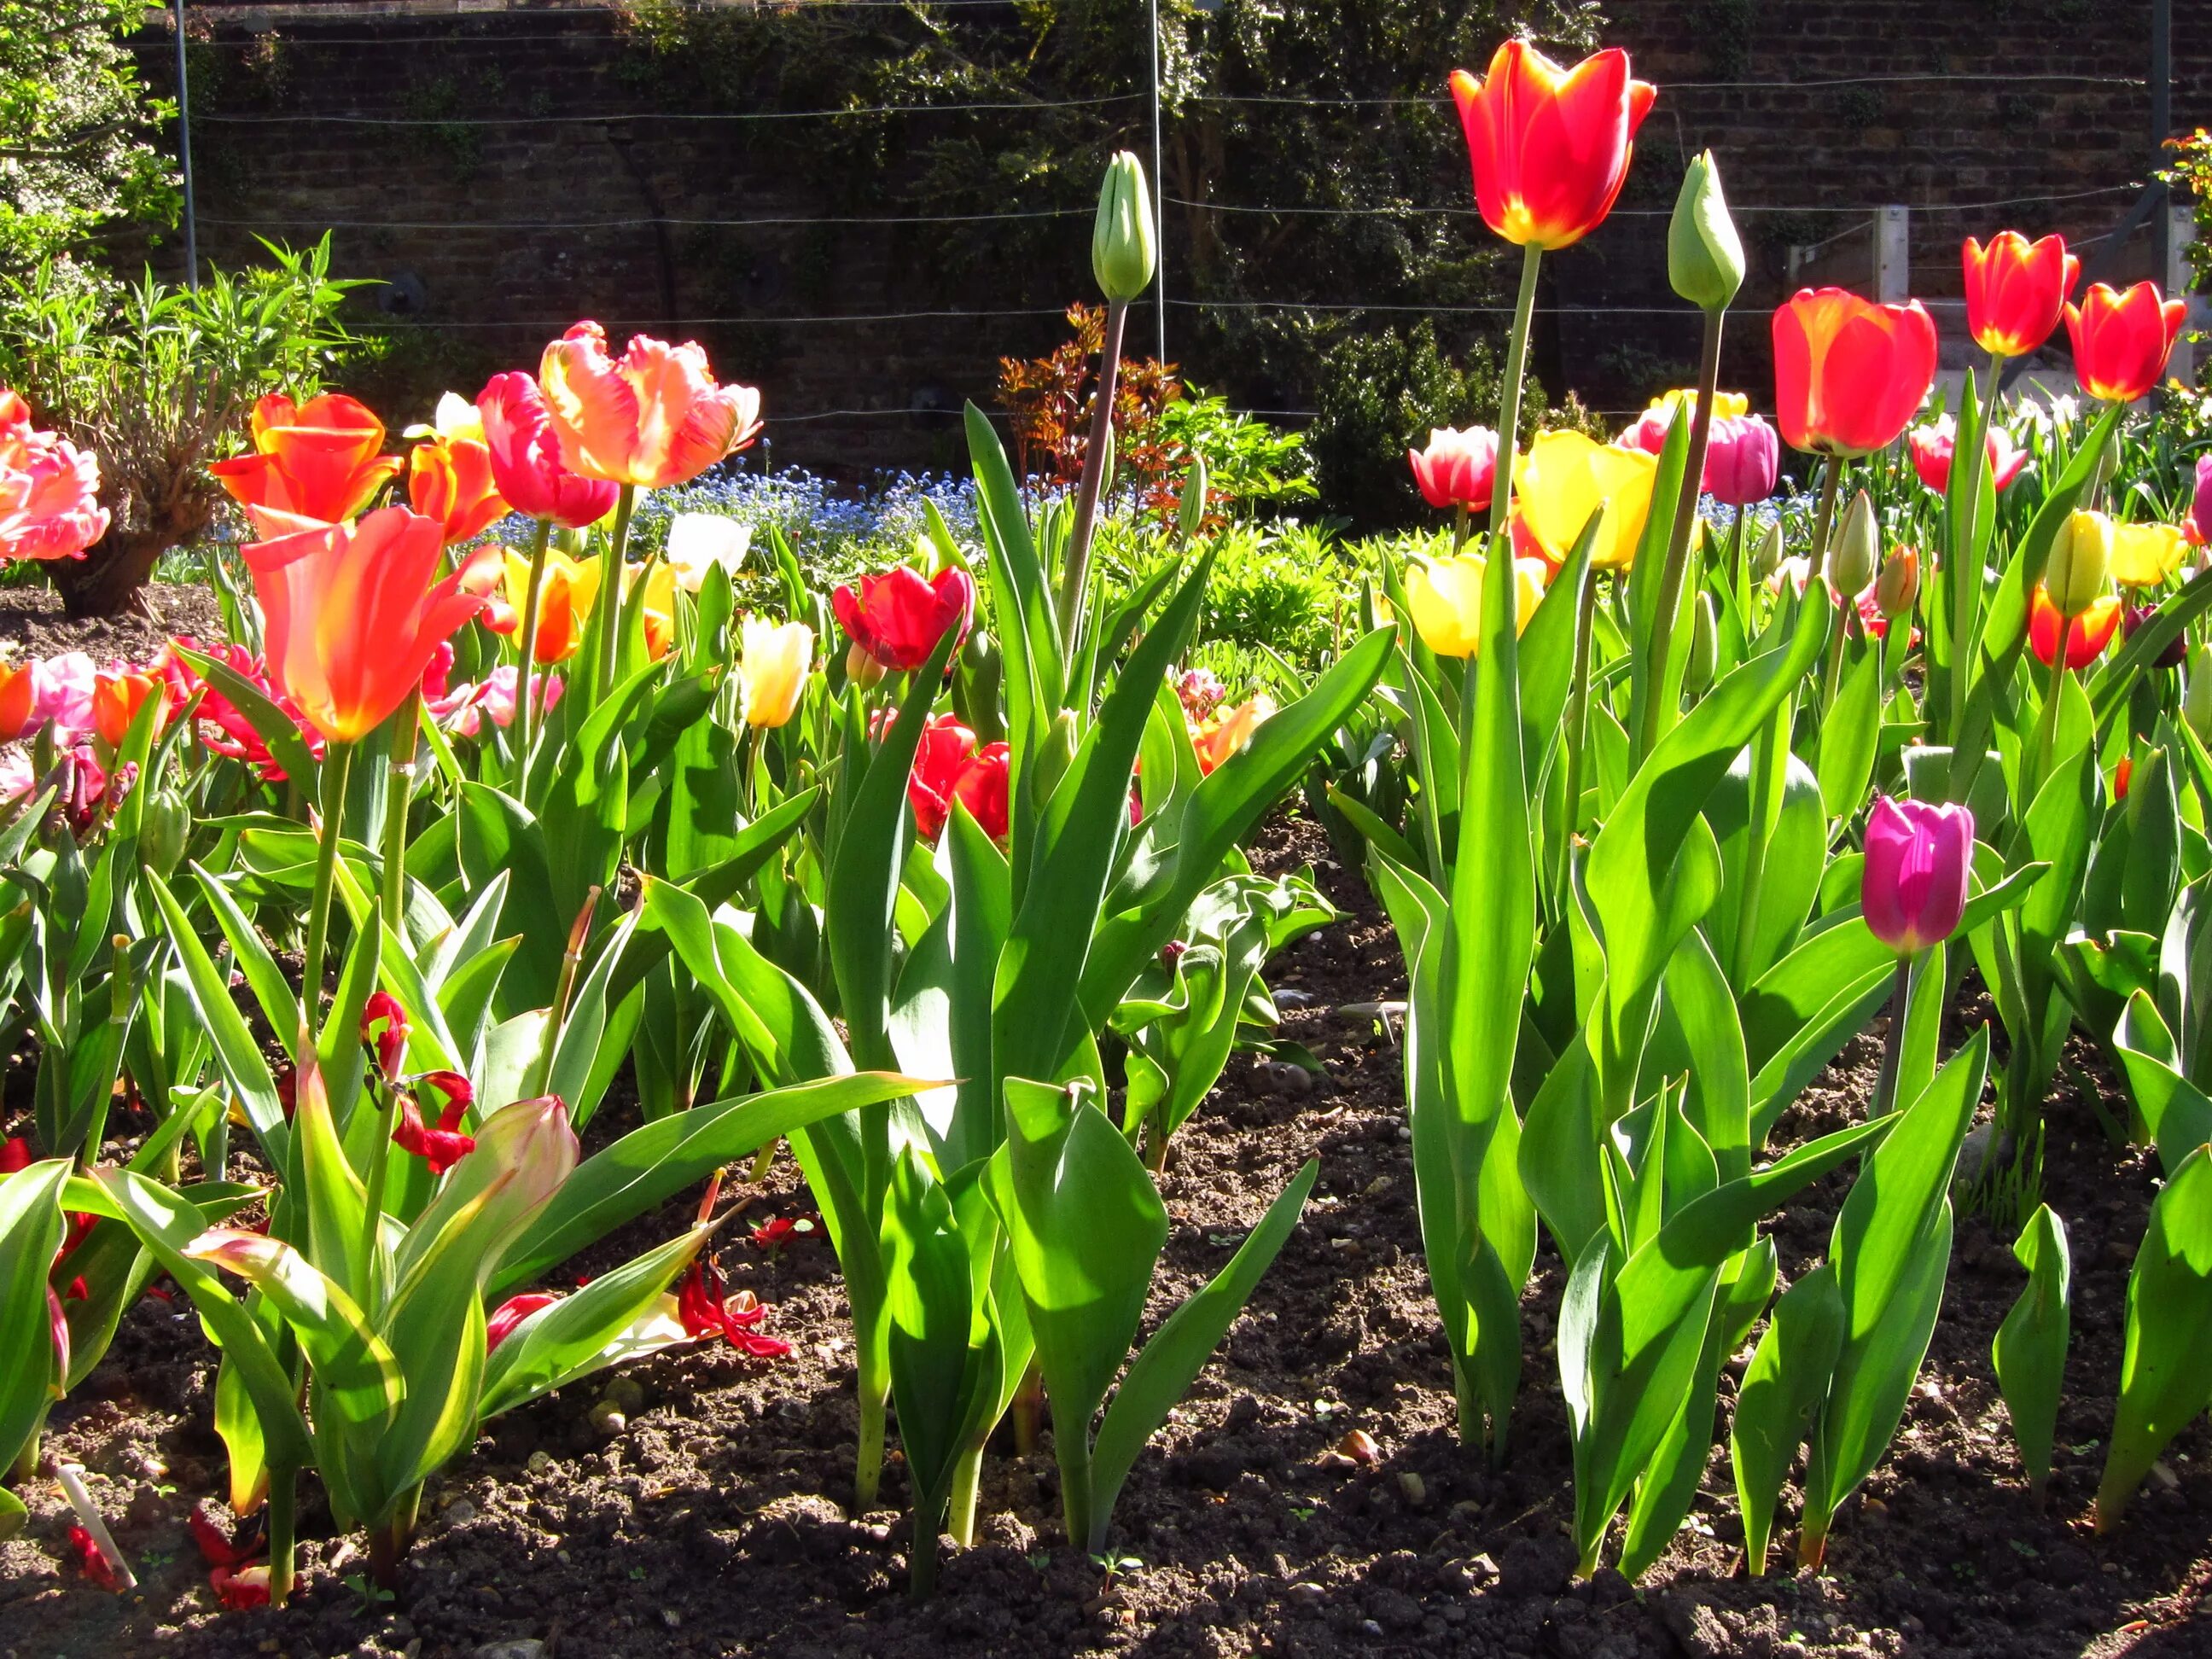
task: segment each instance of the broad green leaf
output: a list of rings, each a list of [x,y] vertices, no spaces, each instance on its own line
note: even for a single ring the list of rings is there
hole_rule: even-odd
[[[2118,1401],[2095,1509],[2099,1531],[2116,1527],[2137,1486],[2172,1437],[2212,1404],[2212,1368],[2204,1360],[2212,1349],[2212,1147],[2201,1146],[2191,1152],[2154,1200],[2130,1275]]]
[[[487,1358],[480,1406],[481,1414],[488,1419],[611,1365],[690,1339],[682,1324],[662,1308],[668,1284],[688,1267],[713,1231],[712,1225],[693,1229],[624,1263],[525,1318]]]
[[[2013,1425],[2014,1438],[2033,1490],[2040,1493],[2051,1474],[2056,1425],[2070,1330],[2070,1257],[2063,1222],[2044,1203],[2032,1213],[2014,1244],[2014,1252],[2030,1279],[2001,1325],[1993,1343],[1992,1360]]]
[[[1825,1263],[1798,1279],[1777,1303],[1773,1317],[1753,1353],[1739,1389],[1731,1431],[1731,1459],[1744,1528],[1747,1569],[1754,1578],[1764,1574],[1775,1508],[1796,1451],[1808,1434],[1814,1413],[1826,1396],[1843,1336],[1844,1311],[1832,1267]]]

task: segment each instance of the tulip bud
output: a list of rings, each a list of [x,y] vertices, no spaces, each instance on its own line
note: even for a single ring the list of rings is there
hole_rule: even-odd
[[[1917,550],[1901,544],[1896,547],[1885,562],[1877,579],[1875,598],[1878,609],[1885,618],[1893,622],[1909,614],[1913,608],[1920,586],[1920,561]]]
[[[846,662],[848,680],[865,689],[872,689],[881,681],[886,672],[883,665],[857,641],[849,647]]]
[[[2185,721],[2200,739],[2212,744],[2212,647],[2199,647],[2187,670],[2183,709]]]
[[[1779,568],[1784,556],[1784,543],[1780,523],[1778,520],[1769,524],[1753,550],[1751,556],[1752,575],[1757,580],[1765,580]]]
[[[1684,667],[1683,690],[1690,696],[1700,696],[1711,684],[1717,666],[1717,644],[1716,616],[1711,593],[1700,591],[1693,612],[1691,648]]]
[[[1140,295],[1152,281],[1156,263],[1152,204],[1143,166],[1133,151],[1118,151],[1109,162],[1101,187],[1094,227],[1092,257],[1094,276],[1103,295],[1109,302],[1126,305]]]
[[[2076,509],[2061,526],[2050,550],[2045,574],[2045,586],[2051,601],[2062,615],[2069,618],[2083,615],[2098,598],[2105,586],[2113,542],[2112,524],[2102,513]]]
[[[1062,709],[1039,745],[1027,787],[1034,791],[1028,798],[1038,803],[1048,801],[1074,757],[1079,743],[1073,711]]]
[[[156,793],[148,805],[142,828],[140,851],[143,866],[165,880],[172,875],[182,859],[191,827],[193,817],[185,799],[166,788]]]
[[[1837,592],[1847,599],[1855,599],[1874,581],[1879,556],[1879,530],[1871,498],[1863,489],[1856,493],[1844,516],[1828,562],[1830,580]]]
[[[1732,301],[1744,281],[1747,266],[1742,246],[1728,210],[1715,160],[1709,149],[1693,159],[1687,167],[1669,225],[1668,246],[1669,283],[1680,297],[1709,313],[1721,312]]]
[[[1194,453],[1185,478],[1182,497],[1178,506],[1178,534],[1186,544],[1194,539],[1202,526],[1206,516],[1209,489],[1209,469],[1203,455]]]

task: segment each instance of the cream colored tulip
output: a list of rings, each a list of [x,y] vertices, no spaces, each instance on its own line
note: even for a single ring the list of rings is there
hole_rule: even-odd
[[[750,616],[742,622],[740,668],[743,684],[744,719],[748,726],[763,729],[781,727],[793,717],[803,693],[811,667],[814,641],[812,629],[799,623],[780,623]]]

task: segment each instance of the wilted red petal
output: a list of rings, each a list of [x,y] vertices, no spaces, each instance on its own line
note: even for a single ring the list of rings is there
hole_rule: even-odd
[[[237,1570],[218,1565],[210,1573],[210,1583],[222,1606],[228,1610],[244,1610],[270,1604],[269,1567],[265,1563]]]
[[[68,1530],[67,1540],[72,1562],[86,1577],[103,1588],[112,1590],[119,1587],[112,1567],[91,1533],[81,1524],[72,1524]]]

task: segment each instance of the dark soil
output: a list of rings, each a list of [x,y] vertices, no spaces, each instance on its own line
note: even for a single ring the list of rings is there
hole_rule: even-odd
[[[2153,1188],[2148,1158],[2112,1146],[2081,1101],[2053,1104],[2046,1194],[2069,1227],[2075,1265],[2073,1350],[2048,1510],[2031,1504],[1989,1361],[1990,1338],[2024,1279],[2004,1241],[1963,1224],[1929,1361],[1890,1457],[1838,1519],[1825,1572],[1746,1579],[1724,1445],[1689,1527],[1645,1582],[1572,1583],[1569,1446],[1550,1337],[1563,1272],[1547,1249],[1525,1299],[1528,1372],[1502,1472],[1457,1443],[1449,1376],[1419,1253],[1397,1051],[1372,1018],[1344,1018],[1334,1006],[1403,994],[1395,943],[1354,876],[1324,872],[1348,919],[1279,962],[1271,982],[1315,1000],[1285,1023],[1329,1069],[1307,1093],[1241,1059],[1182,1135],[1164,1188],[1175,1222],[1153,1306],[1158,1316],[1217,1267],[1305,1157],[1322,1161],[1316,1198],[1249,1310],[1122,1494],[1111,1574],[1062,1542],[1050,1455],[992,1460],[975,1549],[947,1556],[936,1601],[909,1603],[896,1460],[879,1511],[847,1516],[854,1426],[849,1340],[834,1260],[818,1235],[770,1256],[728,1228],[719,1254],[736,1287],[756,1291],[794,1353],[768,1364],[701,1346],[634,1368],[645,1404],[612,1438],[590,1427],[591,1387],[502,1419],[434,1487],[398,1605],[373,1604],[344,1581],[362,1565],[350,1540],[310,1537],[299,1597],[286,1612],[217,1613],[182,1522],[192,1502],[222,1487],[222,1453],[210,1428],[212,1358],[187,1312],[142,1303],[90,1386],[57,1410],[52,1446],[83,1462],[143,1583],[128,1597],[100,1592],[58,1564],[67,1517],[50,1479],[20,1483],[33,1516],[26,1536],[0,1548],[0,1656],[274,1654],[551,1659],[711,1656],[1455,1653],[1620,1659],[1663,1656],[1954,1656],[1982,1659],[2212,1656],[2212,1432],[2201,1419],[2179,1438],[2117,1534],[2100,1540],[2087,1528],[2119,1369],[2127,1270]],[[1863,1107],[1877,1051],[1862,1038],[1783,1121],[1778,1146],[1842,1126]],[[1786,1277],[1817,1261],[1848,1177],[1834,1177],[1775,1224]],[[763,1190],[732,1188],[748,1222],[812,1208],[785,1160]],[[1326,849],[1309,826],[1273,829],[1261,853],[1275,867]],[[689,1200],[619,1242],[630,1249],[681,1227]],[[1354,1427],[1380,1447],[1372,1468],[1331,1454]]]
[[[15,644],[24,657],[44,658],[70,651],[84,650],[102,665],[116,656],[143,662],[177,635],[219,640],[222,635],[219,609],[214,590],[203,585],[156,583],[141,589],[141,608],[116,617],[72,618],[64,616],[60,595],[46,586],[0,586],[0,642]]]

